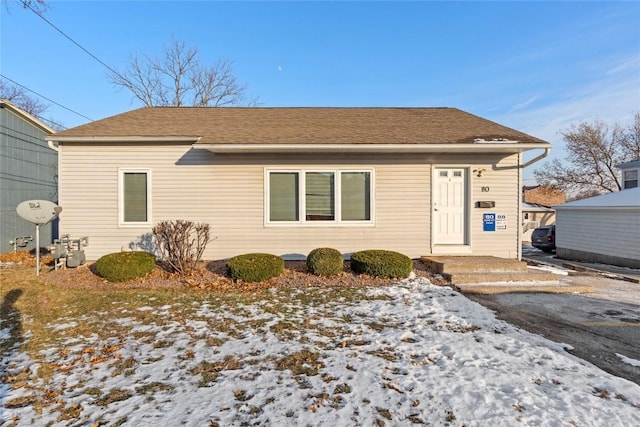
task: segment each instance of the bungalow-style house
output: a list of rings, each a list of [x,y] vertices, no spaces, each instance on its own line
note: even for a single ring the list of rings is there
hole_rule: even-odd
[[[290,258],[304,257],[315,247],[333,247],[345,254],[373,248],[399,251],[413,258],[423,255],[492,255],[505,258],[521,257],[520,209],[523,168],[549,154],[550,143],[454,108],[238,108],[146,107],[63,131],[49,137],[59,151],[61,233],[90,237],[85,256],[90,260],[123,249],[150,248],[152,226],[162,220],[184,219],[209,224],[216,239],[208,245],[203,259],[222,259],[249,252],[266,252]],[[542,152],[537,157],[525,163],[521,153],[538,148]]]
[[[531,234],[535,228],[555,224],[556,215],[552,206],[566,202],[566,193],[562,190],[553,187],[548,185],[538,185],[534,186],[527,186],[523,187],[522,213],[522,242],[531,242]]]
[[[555,210],[552,208],[540,205],[522,202],[522,241],[530,243],[533,230],[536,228],[555,224]]]
[[[18,216],[16,210],[17,205],[26,200],[40,200],[57,201],[56,174],[57,161],[55,152],[48,147],[45,138],[54,132],[52,128],[17,106],[8,100],[0,99],[0,253],[35,248],[35,226]],[[56,237],[55,224],[50,223],[40,227],[40,240],[42,246],[50,242]]]

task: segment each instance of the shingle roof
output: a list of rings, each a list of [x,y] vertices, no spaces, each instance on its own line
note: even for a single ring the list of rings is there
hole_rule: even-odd
[[[547,143],[542,140],[454,108],[226,108],[188,107],[145,107],[56,133],[51,139],[62,137],[67,140],[77,137],[141,137],[200,136],[199,143],[250,144],[410,144],[471,143],[476,139],[502,139],[527,143]]]

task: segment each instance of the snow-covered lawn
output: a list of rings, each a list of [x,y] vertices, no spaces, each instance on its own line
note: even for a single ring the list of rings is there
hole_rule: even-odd
[[[451,289],[433,286],[425,278],[412,278],[390,287],[353,290],[349,292],[320,288],[271,290],[268,296],[245,304],[225,304],[206,298],[157,303],[152,296],[136,307],[118,306],[118,317],[111,313],[88,313],[80,317],[63,318],[47,327],[59,334],[83,325],[99,325],[102,335],[73,336],[43,351],[44,359],[38,363],[17,349],[1,362],[8,382],[0,385],[1,424],[29,425],[226,426],[230,425],[313,426],[431,425],[436,426],[640,426],[640,386],[613,376],[565,352],[562,346],[497,320],[491,312]],[[29,327],[27,318],[22,329],[27,340]],[[38,369],[49,369],[50,375],[38,375]],[[8,331],[0,329],[0,336],[5,340]]]

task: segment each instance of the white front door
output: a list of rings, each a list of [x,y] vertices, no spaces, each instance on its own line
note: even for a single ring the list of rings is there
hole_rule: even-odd
[[[461,245],[466,244],[466,169],[462,168],[436,168],[435,173],[433,191],[433,234],[434,244]]]

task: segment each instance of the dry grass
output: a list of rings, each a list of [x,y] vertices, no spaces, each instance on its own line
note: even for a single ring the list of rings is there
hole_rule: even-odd
[[[52,330],[49,325],[79,318],[89,313],[101,313],[101,318],[116,318],[122,315],[124,306],[129,317],[146,324],[160,321],[155,311],[137,311],[142,306],[159,306],[181,302],[185,308],[175,315],[177,322],[194,314],[189,312],[190,302],[207,299],[212,307],[247,305],[265,299],[274,299],[274,291],[283,298],[279,300],[305,304],[324,303],[327,297],[327,292],[306,292],[310,288],[320,287],[331,290],[331,298],[336,300],[357,298],[368,299],[359,289],[392,284],[393,280],[359,276],[347,271],[329,278],[307,274],[305,262],[287,262],[286,270],[280,277],[256,284],[237,283],[226,277],[224,261],[208,262],[199,274],[182,277],[169,274],[158,268],[149,277],[124,283],[110,283],[95,274],[90,264],[78,268],[54,271],[47,267],[43,268],[39,277],[35,275],[33,255],[26,251],[0,254],[0,272],[3,327],[9,327],[11,338],[0,342],[0,352],[6,353],[18,346],[32,354],[68,337],[97,335],[103,337],[108,329],[109,335],[127,335],[127,329],[113,324],[107,328],[90,320],[75,323],[62,330]],[[231,319],[224,319],[215,328],[228,331],[230,336],[242,336],[242,327],[260,328],[260,324],[239,325]],[[271,327],[272,331],[285,335],[294,334],[296,329],[306,325],[299,322],[287,321]],[[264,308],[269,312],[285,313],[291,308],[287,304],[273,303]],[[420,263],[415,270],[421,275],[429,275]],[[23,329],[29,329],[30,340],[23,340]],[[159,341],[153,345],[160,346],[172,344]],[[386,326],[382,323],[374,326],[377,330]],[[41,371],[47,375],[47,366]],[[23,324],[23,319],[28,319],[28,324]]]
[[[314,319],[296,315],[296,306],[309,305],[329,307],[334,303],[390,298],[383,295],[373,297],[366,294],[369,288],[391,284],[396,281],[355,275],[349,271],[327,278],[307,274],[304,262],[289,262],[283,276],[257,284],[235,283],[225,276],[224,262],[218,261],[205,264],[199,274],[182,277],[169,274],[158,268],[147,278],[120,284],[110,283],[97,276],[90,265],[74,269],[51,271],[44,262],[40,277],[35,276],[33,255],[18,252],[0,255],[0,295],[2,302],[0,328],[9,332],[9,338],[0,341],[0,358],[11,361],[14,354],[25,353],[39,368],[37,372],[10,363],[0,376],[0,380],[13,389],[32,390],[29,394],[3,403],[8,408],[32,407],[38,413],[52,410],[59,414],[58,422],[84,423],[80,406],[62,402],[60,396],[71,391],[86,396],[91,405],[105,407],[139,394],[152,398],[154,393],[171,392],[172,386],[161,382],[141,383],[133,391],[116,388],[108,390],[90,389],[80,383],[64,390],[51,381],[54,376],[107,365],[113,376],[133,376],[141,364],[152,363],[160,359],[125,357],[121,355],[124,343],[132,337],[159,349],[175,345],[173,341],[140,331],[132,333],[129,326],[116,322],[122,317],[139,324],[158,326],[174,322],[184,326],[191,320],[206,320],[210,328],[222,335],[201,337],[194,331],[193,340],[204,339],[207,345],[218,348],[228,339],[241,339],[249,332],[263,329],[289,341],[312,347],[275,358],[265,358],[257,354],[248,354],[246,358],[227,357],[194,362],[190,372],[202,388],[211,386],[224,371],[241,369],[248,364],[271,365],[282,371],[289,371],[301,388],[309,387],[307,377],[318,376],[323,368],[320,351],[338,346],[361,346],[369,344],[353,338],[347,325],[360,319],[338,318],[345,326],[330,328]],[[347,383],[334,386],[334,396],[320,396],[310,409],[326,404],[338,406],[351,391]],[[266,325],[264,319],[253,319],[244,307],[258,303],[265,313],[281,315],[282,321]],[[209,311],[219,313],[215,318],[201,319],[197,311],[205,303]],[[245,402],[253,398],[250,392],[240,389],[234,392],[237,402]],[[181,360],[194,360],[194,351],[188,346],[179,350]],[[377,331],[392,326],[390,321],[380,319],[370,326]],[[312,342],[299,331],[306,331],[327,339]],[[394,354],[390,349],[374,355],[392,361]],[[89,344],[88,337],[98,337],[100,345]],[[164,305],[178,308],[170,311],[160,310]],[[323,379],[332,383],[338,379],[329,376]],[[45,355],[55,348],[55,358]],[[126,417],[114,423],[126,422]]]

